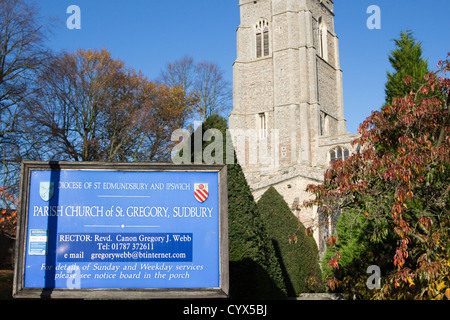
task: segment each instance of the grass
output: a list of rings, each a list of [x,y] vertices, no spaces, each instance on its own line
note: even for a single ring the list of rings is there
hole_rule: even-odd
[[[13,277],[13,270],[0,270],[0,300],[8,300],[12,299],[12,295]]]

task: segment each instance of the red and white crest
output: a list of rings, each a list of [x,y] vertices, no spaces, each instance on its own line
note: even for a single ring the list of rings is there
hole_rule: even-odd
[[[197,200],[201,203],[202,203],[207,199],[209,194],[208,191],[208,184],[204,183],[197,183],[199,184],[194,184],[194,195],[196,199]]]

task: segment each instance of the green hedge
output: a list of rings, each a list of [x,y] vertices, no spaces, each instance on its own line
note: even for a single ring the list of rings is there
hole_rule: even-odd
[[[228,165],[228,198],[229,230],[230,285],[231,297],[243,299],[279,299],[285,297],[286,291],[282,271],[273,244],[269,237],[241,168],[239,164]]]
[[[228,177],[228,212],[230,276],[230,297],[236,299],[282,299],[286,297],[286,290],[281,268],[274,248],[261,217],[240,165],[236,162],[227,165]],[[227,121],[222,117],[212,114],[202,125],[202,133],[209,129],[215,128],[221,131],[224,138],[226,137]],[[202,147],[203,151],[209,144],[214,142],[214,138],[212,142],[204,142]],[[225,155],[226,144],[223,145]],[[230,144],[230,138],[226,141]],[[193,150],[193,141],[191,141]]]
[[[258,208],[277,253],[283,273],[287,290],[289,296],[297,296],[302,293],[309,292],[323,292],[325,289],[323,283],[319,261],[319,255],[316,243],[312,236],[306,234],[304,226],[292,213],[289,207],[282,196],[271,186],[263,195],[258,202]],[[291,241],[288,240],[291,235],[292,237]],[[296,236],[296,241],[292,239]]]

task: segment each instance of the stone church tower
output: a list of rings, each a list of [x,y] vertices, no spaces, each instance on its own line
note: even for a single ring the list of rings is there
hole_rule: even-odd
[[[326,247],[324,241],[331,230],[329,224],[319,221],[317,208],[303,208],[303,201],[312,196],[305,191],[307,184],[322,183],[324,171],[332,160],[339,158],[346,159],[353,150],[350,143],[353,138],[346,130],[343,105],[342,73],[339,62],[338,38],[334,30],[333,0],[239,0],[241,22],[237,30],[237,58],[233,66],[233,110],[229,119],[229,125],[237,155],[256,200],[272,185],[284,197],[294,213],[306,227],[310,227],[321,251]]]

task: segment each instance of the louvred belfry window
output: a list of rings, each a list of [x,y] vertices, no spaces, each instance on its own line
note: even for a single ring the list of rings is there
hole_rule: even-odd
[[[256,48],[257,58],[261,58],[262,54],[262,35],[260,31],[258,29],[256,36]]]
[[[269,41],[269,23],[265,20],[260,20],[256,26],[256,57],[259,58],[269,56],[270,52]]]
[[[264,56],[268,56],[269,54],[269,31],[268,27],[265,27],[263,35],[264,43]]]
[[[327,33],[328,35],[327,27],[322,17],[319,17],[318,22],[318,37],[319,35],[318,43],[318,52],[320,56],[321,57],[327,61],[328,61],[328,54]]]

